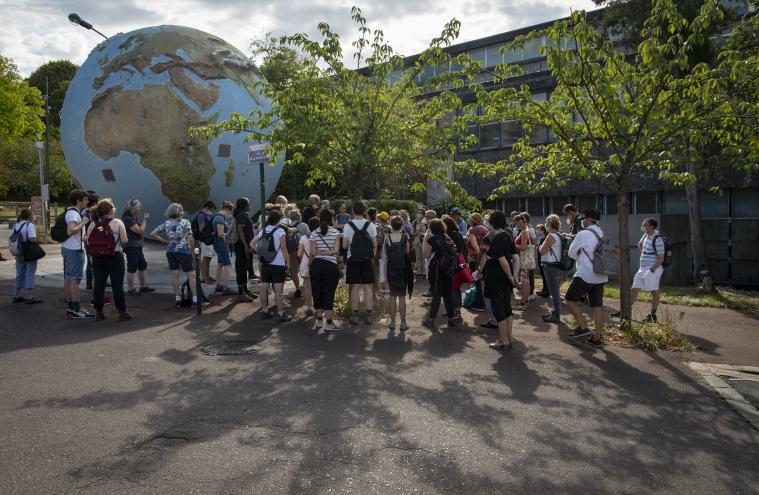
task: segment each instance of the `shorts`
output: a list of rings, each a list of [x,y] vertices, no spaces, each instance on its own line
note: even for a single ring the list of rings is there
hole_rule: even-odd
[[[231,266],[231,257],[229,247],[223,239],[214,240],[213,249],[216,253],[218,257],[218,263],[225,267]]]
[[[297,255],[297,251],[289,252],[289,273],[291,278],[299,275],[300,269],[300,260]]]
[[[654,272],[651,272],[650,267],[648,268],[642,268],[635,274],[632,285],[632,289],[638,289],[649,292],[658,291],[660,286],[660,280],[664,270],[662,267],[658,267]]]
[[[586,282],[578,276],[574,276],[570,284],[565,296],[566,301],[577,302],[581,300],[583,295],[588,294],[589,303],[592,308],[603,307],[603,303],[604,283],[596,284],[591,284]]]
[[[285,283],[286,275],[286,267],[281,265],[274,265],[266,263],[261,263],[261,283],[271,283],[276,284]]]
[[[170,270],[174,271],[179,270],[181,266],[182,271],[186,273],[194,271],[192,255],[173,251],[166,254]]]
[[[200,249],[200,253],[201,257],[206,258],[212,258],[214,253],[213,246],[213,245],[206,244],[203,242],[198,242]]]
[[[77,279],[81,281],[83,274],[85,255],[83,250],[74,250],[61,247],[61,253],[63,258],[64,272],[64,278],[69,279]]]
[[[498,290],[490,300],[491,308],[493,316],[497,322],[503,321],[513,316],[511,301],[512,294],[510,290]]]
[[[138,271],[145,271],[147,267],[147,263],[143,251],[143,247],[126,247],[123,249],[126,256],[127,264],[127,273],[134,273]]]
[[[373,268],[373,260],[354,262],[349,258],[347,262],[346,275],[346,283],[350,285],[353,284],[373,284],[375,280]]]

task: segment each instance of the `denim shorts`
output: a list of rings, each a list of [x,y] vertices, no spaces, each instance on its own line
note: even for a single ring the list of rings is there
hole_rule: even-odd
[[[223,266],[231,266],[231,258],[229,248],[224,239],[216,239],[213,246],[216,253],[218,257],[218,262]]]
[[[82,280],[85,256],[85,255],[83,250],[73,250],[61,247],[61,253],[63,258],[64,278]]]

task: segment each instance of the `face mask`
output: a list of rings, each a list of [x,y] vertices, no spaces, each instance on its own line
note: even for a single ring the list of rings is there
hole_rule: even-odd
[[[417,214],[416,218],[418,219],[416,220],[420,220],[424,217],[423,216],[422,214]]]
[[[646,227],[645,226],[641,226],[641,231],[644,235],[647,231],[646,230]]]

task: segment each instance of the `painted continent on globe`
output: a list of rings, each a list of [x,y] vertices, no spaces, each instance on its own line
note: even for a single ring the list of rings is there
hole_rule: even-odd
[[[247,164],[247,146],[242,135],[226,133],[208,143],[192,138],[188,129],[228,119],[234,112],[245,114],[256,108],[268,111],[269,105],[255,86],[262,77],[251,61],[235,48],[215,36],[190,28],[175,26],[160,26],[141,29],[112,37],[95,48],[70,84],[62,112],[62,140],[68,166],[82,186],[115,199],[118,207],[132,197],[139,198],[143,203],[143,211],[152,211],[157,221],[168,202],[180,202],[187,211],[198,211],[209,198],[217,202],[244,196],[250,198],[253,206],[259,203],[259,172]],[[280,158],[274,167],[266,167],[266,195],[271,193],[279,177],[282,163]]]

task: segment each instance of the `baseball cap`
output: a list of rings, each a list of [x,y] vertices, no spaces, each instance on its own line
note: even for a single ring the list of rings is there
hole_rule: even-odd
[[[388,213],[383,211],[378,214],[378,217],[382,219],[384,221],[388,221],[389,217],[389,215]]]

